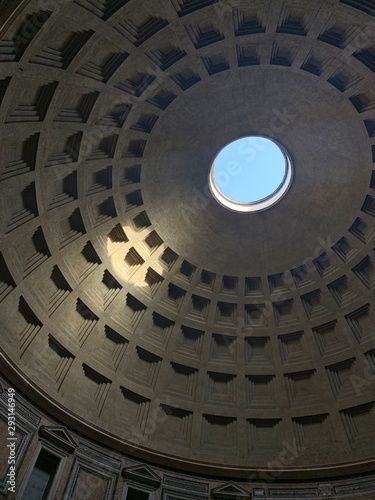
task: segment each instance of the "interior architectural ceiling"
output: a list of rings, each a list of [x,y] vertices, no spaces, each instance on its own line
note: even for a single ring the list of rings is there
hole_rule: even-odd
[[[374,235],[375,197],[375,1],[356,0],[58,0],[26,0],[3,27],[0,48],[1,191],[0,288],[1,348],[4,372],[35,401],[65,423],[103,443],[164,464],[217,474],[244,475],[284,456],[284,476],[309,471],[317,476],[370,469],[374,459],[375,373]],[[249,134],[273,137],[288,149],[294,164],[294,183],[279,204],[259,214],[241,214],[228,211],[211,198],[207,185],[211,161],[226,143]]]

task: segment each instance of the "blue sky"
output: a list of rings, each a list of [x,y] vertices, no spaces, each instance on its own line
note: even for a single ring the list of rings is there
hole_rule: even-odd
[[[266,197],[271,194],[278,188],[282,181],[285,173],[285,158],[282,152],[276,144],[269,139],[258,137],[247,137],[235,141],[224,147],[216,157],[213,170],[213,174],[216,185],[223,195],[234,201],[245,203],[258,201]]]

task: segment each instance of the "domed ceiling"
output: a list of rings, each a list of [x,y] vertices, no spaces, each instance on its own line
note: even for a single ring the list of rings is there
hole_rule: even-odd
[[[373,465],[375,398],[374,226],[375,204],[375,2],[359,0],[292,1],[124,0],[29,1],[22,4],[3,27],[0,44],[1,190],[0,286],[3,372],[31,398],[67,424],[105,444],[163,464],[211,473],[244,476],[277,462],[285,476],[308,470],[317,476],[369,469]],[[207,186],[211,161],[224,145],[248,134],[273,138],[289,150],[294,166],[294,180],[285,198],[267,211],[251,214],[232,213],[213,199]]]

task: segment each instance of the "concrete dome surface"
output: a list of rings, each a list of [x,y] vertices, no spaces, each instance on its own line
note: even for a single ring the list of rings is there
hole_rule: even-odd
[[[189,471],[240,478],[264,469],[271,460],[279,460],[285,448],[295,450],[279,471],[283,478],[339,476],[373,470],[375,453],[374,427],[375,407],[375,222],[375,5],[373,1],[303,0],[194,0],[67,0],[60,2],[33,0],[19,3],[3,25],[0,44],[1,195],[0,276],[1,359],[3,373],[33,401],[62,422],[95,441],[146,460]],[[295,173],[289,191],[275,206],[258,213],[236,213],[221,206],[212,196],[207,183],[212,160],[224,145],[248,134],[269,137],[288,149]]]

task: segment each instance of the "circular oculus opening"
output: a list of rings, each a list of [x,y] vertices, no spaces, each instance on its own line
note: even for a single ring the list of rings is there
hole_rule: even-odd
[[[264,210],[276,204],[287,192],[291,184],[293,176],[292,163],[289,155],[285,148],[275,140],[260,136],[248,136],[234,141],[222,148],[213,160],[209,175],[209,186],[214,197],[220,204],[229,209],[239,212],[256,212]]]

